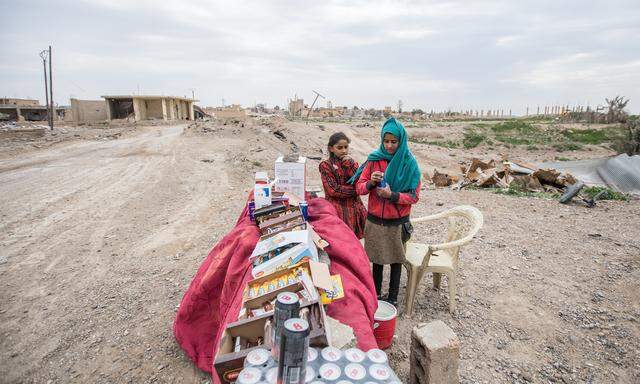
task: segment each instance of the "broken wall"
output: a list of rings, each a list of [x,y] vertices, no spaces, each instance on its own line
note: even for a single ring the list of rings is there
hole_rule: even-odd
[[[107,120],[107,103],[103,100],[80,100],[71,98],[71,114],[74,122],[91,122]]]

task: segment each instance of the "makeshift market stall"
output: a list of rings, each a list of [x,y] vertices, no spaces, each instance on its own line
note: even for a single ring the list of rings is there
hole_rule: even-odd
[[[357,342],[358,349],[363,351],[378,350],[373,331],[374,316],[377,304],[368,258],[361,244],[350,229],[338,218],[332,205],[323,199],[309,196],[297,196],[270,183],[265,173],[257,173],[256,186],[249,196],[248,203],[238,219],[235,226],[211,251],[198,270],[179,307],[174,326],[174,334],[181,347],[200,369],[211,373],[214,383],[235,381],[249,354],[257,350],[270,350],[273,345],[274,303],[278,293],[287,292],[299,301],[300,315],[309,325],[308,345],[324,349],[329,343],[330,328],[326,320],[327,315],[352,328]],[[276,174],[283,175],[284,171],[276,164]]]

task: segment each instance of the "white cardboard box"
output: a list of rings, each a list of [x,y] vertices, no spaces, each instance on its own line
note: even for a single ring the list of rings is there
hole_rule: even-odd
[[[280,192],[288,192],[294,195],[300,199],[305,201],[305,192],[307,175],[306,174],[306,157],[299,156],[297,162],[285,162],[282,155],[275,161],[275,176],[276,180],[275,189]]]

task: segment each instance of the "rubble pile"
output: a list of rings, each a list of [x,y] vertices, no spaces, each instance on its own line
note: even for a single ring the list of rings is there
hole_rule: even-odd
[[[551,168],[540,168],[532,164],[504,159],[499,163],[492,159],[486,162],[474,157],[470,162],[461,165],[462,176],[448,175],[435,170],[431,179],[435,185],[441,187],[450,186],[454,189],[459,190],[471,185],[483,188],[489,187],[512,188],[522,191],[539,192],[561,192],[568,186],[576,183],[577,179],[568,173],[564,173]]]

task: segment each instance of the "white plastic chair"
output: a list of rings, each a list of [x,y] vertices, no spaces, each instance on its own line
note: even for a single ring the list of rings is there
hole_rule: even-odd
[[[425,272],[433,272],[434,289],[439,289],[442,274],[447,275],[449,291],[449,311],[454,313],[456,305],[456,276],[459,260],[460,248],[470,242],[483,225],[483,215],[479,210],[471,206],[465,205],[456,207],[434,215],[411,219],[412,224],[448,218],[449,222],[446,242],[439,244],[424,244],[408,241],[405,256],[406,260],[404,265],[408,273],[407,289],[405,299],[405,315],[411,316],[413,311],[415,296],[420,282]],[[465,230],[464,220],[468,223],[469,230]]]

